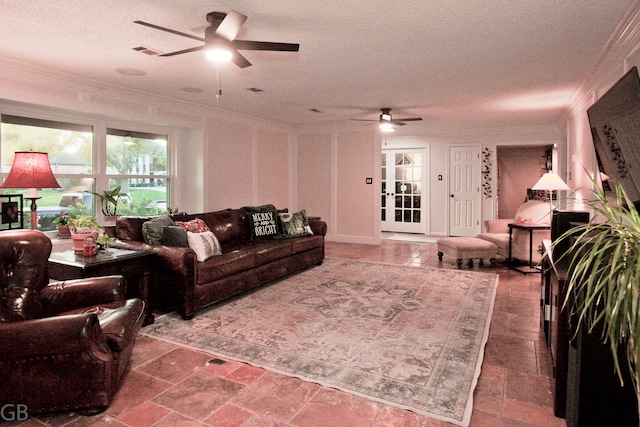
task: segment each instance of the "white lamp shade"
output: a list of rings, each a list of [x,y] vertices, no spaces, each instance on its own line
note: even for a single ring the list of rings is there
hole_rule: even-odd
[[[552,172],[547,172],[530,188],[533,190],[546,190],[550,191],[557,190],[571,190],[571,188],[556,174]]]

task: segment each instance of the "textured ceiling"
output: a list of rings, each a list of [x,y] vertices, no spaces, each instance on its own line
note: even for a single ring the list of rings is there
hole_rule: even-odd
[[[319,1],[297,0],[284,1],[120,0],[98,1],[57,0],[0,0],[0,57],[25,62],[121,86],[133,88],[296,126],[347,123],[353,118],[377,118],[380,107],[391,107],[394,117],[421,116],[424,120],[404,127],[452,127],[556,124],[569,97],[577,90],[633,0],[541,0],[529,1],[495,0],[402,1],[378,0]],[[222,96],[216,101],[216,66],[206,61],[202,51],[166,58],[151,57],[131,49],[140,45],[166,52],[197,46],[199,42],[134,24],[137,19],[203,37],[207,12],[232,10],[249,16],[237,39],[300,43],[299,53],[243,51],[253,66],[242,70],[228,63],[221,68]],[[117,67],[147,72],[142,76],[128,76],[116,72]],[[201,88],[202,92],[186,91],[182,88]],[[248,88],[262,89],[257,94]]]

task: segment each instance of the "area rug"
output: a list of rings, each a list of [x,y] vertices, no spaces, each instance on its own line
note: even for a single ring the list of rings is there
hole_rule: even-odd
[[[327,258],[323,264],[198,312],[192,320],[184,321],[175,312],[160,316],[155,323],[144,328],[141,334],[180,344],[341,390],[386,404],[464,426],[468,425],[471,414],[473,394],[480,371],[492,313],[498,279],[496,274],[467,271],[403,266],[334,258]]]
[[[431,243],[437,243],[438,237],[432,237],[426,236],[423,234],[408,234],[395,234],[387,238],[387,240],[402,241],[408,242]]]

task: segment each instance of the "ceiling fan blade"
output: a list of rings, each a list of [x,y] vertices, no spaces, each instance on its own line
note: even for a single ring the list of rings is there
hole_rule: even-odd
[[[390,123],[397,126],[404,126],[407,124],[403,122],[398,120],[391,120]]]
[[[141,21],[134,21],[134,23],[152,28],[163,31],[178,35],[196,40],[204,42],[205,40],[206,39],[200,37],[185,33],[175,30],[170,29],[153,24]]]
[[[265,42],[263,41],[235,40],[231,43],[233,43],[237,50],[252,50],[275,51],[286,51],[295,52],[299,51],[299,44],[293,43]]]
[[[350,119],[353,121],[357,121],[374,122],[378,122],[378,120],[372,119]]]
[[[204,46],[199,46],[191,48],[190,48],[178,51],[167,53],[158,56],[165,57],[175,56],[178,55],[188,53],[204,49]]]
[[[396,120],[401,122],[416,121],[422,121],[422,118],[417,118],[417,117],[415,118],[406,118],[394,119],[391,121],[396,121]]]
[[[243,24],[248,17],[232,10],[227,15],[222,21],[218,27],[217,26],[216,34],[232,42],[240,30]]]
[[[244,68],[248,67],[252,65],[246,58],[237,51],[234,51],[232,56],[231,61],[232,62],[240,68]]]

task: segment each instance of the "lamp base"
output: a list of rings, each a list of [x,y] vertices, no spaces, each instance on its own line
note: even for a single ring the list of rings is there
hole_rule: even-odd
[[[30,197],[24,197],[24,199],[29,200],[31,200],[31,207],[30,205],[31,213],[30,224],[32,230],[36,230],[38,221],[37,216],[37,207],[36,200],[40,199],[42,197],[38,196],[34,196]]]

